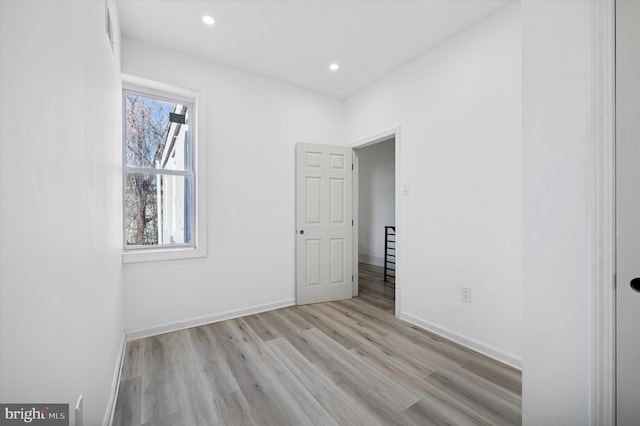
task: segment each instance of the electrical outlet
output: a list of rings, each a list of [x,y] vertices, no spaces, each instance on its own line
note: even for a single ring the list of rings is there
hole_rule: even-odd
[[[470,303],[472,302],[471,295],[471,288],[469,287],[461,286],[461,301],[468,303]]]

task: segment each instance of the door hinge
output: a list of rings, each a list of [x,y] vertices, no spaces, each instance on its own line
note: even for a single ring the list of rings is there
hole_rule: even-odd
[[[352,218],[352,226],[354,226],[354,221]]]
[[[354,163],[352,163],[352,170],[354,170]]]
[[[354,280],[354,275],[352,275],[352,283]]]

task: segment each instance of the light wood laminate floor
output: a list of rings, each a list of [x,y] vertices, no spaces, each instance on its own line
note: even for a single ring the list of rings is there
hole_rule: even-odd
[[[381,268],[360,265],[360,296],[343,301],[291,307],[133,341],[127,343],[113,425],[165,425],[169,426],[214,425],[433,425],[521,425],[521,374],[516,370],[394,317],[394,286],[382,282]]]

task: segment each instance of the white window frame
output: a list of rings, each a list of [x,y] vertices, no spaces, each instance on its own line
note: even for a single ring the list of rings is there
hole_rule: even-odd
[[[124,117],[124,97],[122,102],[123,114],[123,130],[122,147],[123,151],[122,176],[122,195],[123,199],[122,212],[123,251],[122,258],[123,263],[144,262],[206,257],[207,253],[206,208],[206,133],[205,129],[206,117],[206,92],[204,88],[197,92],[134,76],[122,74],[123,88],[123,97],[126,90],[155,98],[183,101],[193,105],[194,111],[190,119],[192,152],[193,152],[193,204],[192,208],[193,220],[192,243],[166,246],[137,247],[127,247],[126,240],[126,204],[124,199],[125,193],[125,172],[144,172],[149,170],[134,167],[127,167],[125,154]],[[171,171],[162,174],[176,174]]]

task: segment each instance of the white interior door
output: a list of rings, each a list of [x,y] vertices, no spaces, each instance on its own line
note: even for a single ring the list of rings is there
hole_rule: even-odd
[[[640,0],[617,0],[616,5],[616,142],[617,160],[616,169],[617,191],[617,285],[616,289],[617,305],[617,340],[616,344],[617,360],[616,366],[617,374],[617,422],[618,426],[638,425],[640,421],[640,330],[638,326],[640,322]]]
[[[352,153],[350,148],[310,144],[297,144],[296,149],[296,274],[297,304],[304,304],[343,299],[352,297],[353,264],[352,203]]]

